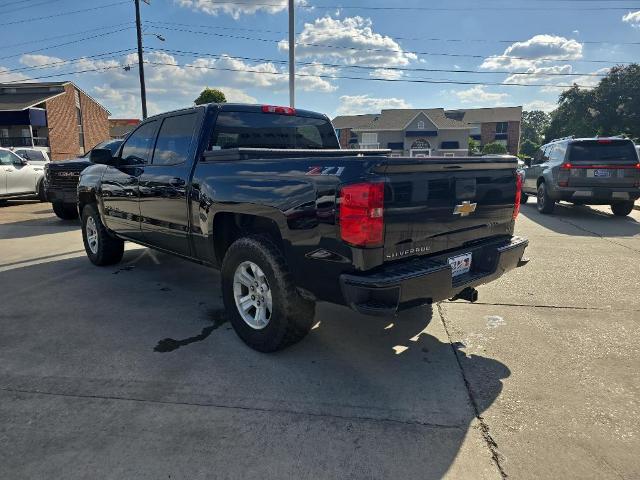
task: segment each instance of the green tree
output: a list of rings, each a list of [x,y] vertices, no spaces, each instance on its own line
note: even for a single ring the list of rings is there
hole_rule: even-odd
[[[595,135],[596,131],[594,124],[595,104],[593,91],[580,89],[576,84],[573,87],[561,93],[558,102],[558,108],[551,113],[551,122],[545,136],[547,142],[552,140],[558,138],[574,135],[578,137],[587,137]]]
[[[193,100],[196,105],[200,105],[208,103],[226,103],[226,98],[224,93],[220,90],[207,87],[200,94],[197,99]]]
[[[486,155],[491,154],[496,155],[503,154],[507,154],[507,150],[505,146],[503,144],[494,142],[492,143],[485,144],[482,151],[482,153]]]
[[[533,157],[538,149],[539,149],[540,145],[528,139],[526,139],[521,143],[520,148],[520,154],[529,157]]]
[[[469,138],[468,145],[468,152],[471,156],[472,155],[480,153],[480,149],[479,144],[477,141],[472,138]]]
[[[545,133],[551,122],[551,115],[540,110],[533,110],[531,111],[525,111],[522,113],[521,134],[521,142],[528,140],[534,143],[539,144],[543,141]]]

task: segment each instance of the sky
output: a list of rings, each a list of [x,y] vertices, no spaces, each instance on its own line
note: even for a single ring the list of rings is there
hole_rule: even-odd
[[[590,88],[615,64],[640,61],[640,0],[482,0],[410,0],[403,2],[348,0],[296,0],[296,107],[319,111],[329,115],[375,113],[384,108],[462,108],[524,105],[525,109],[553,110],[560,92],[573,83]],[[152,114],[190,106],[204,87],[220,88],[230,101],[288,106],[288,23],[287,0],[243,0],[236,2],[209,0],[149,0],[151,4],[141,3],[148,110]],[[3,20],[0,56],[0,82],[70,80],[103,104],[116,119],[141,117],[133,0],[0,0],[0,14]]]

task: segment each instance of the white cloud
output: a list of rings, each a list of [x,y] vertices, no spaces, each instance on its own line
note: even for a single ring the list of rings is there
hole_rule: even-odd
[[[542,66],[540,67],[536,66],[530,67],[523,71],[527,73],[526,75],[509,75],[504,81],[504,83],[512,83],[524,85],[535,83],[548,83],[552,84],[558,82],[558,80],[565,82],[568,77],[559,76],[572,73],[572,66],[568,64],[563,65]]]
[[[523,105],[523,110],[528,111],[537,110],[541,110],[547,112],[557,109],[557,104],[553,102],[550,102],[542,100],[534,100]]]
[[[602,76],[608,74],[609,68],[605,67],[590,73],[589,75],[574,76],[568,77],[555,77],[554,82],[549,82],[549,86],[543,87],[542,86],[541,91],[547,93],[560,93],[568,88],[567,85],[571,85],[576,84],[582,87],[590,88],[595,86],[600,82],[603,77]],[[563,84],[565,86],[557,86],[553,84]]]
[[[628,23],[632,26],[636,28],[640,28],[640,10],[637,11],[628,13],[622,17],[622,21],[626,23]]]
[[[403,99],[397,98],[375,98],[368,95],[359,95],[353,96],[345,95],[340,97],[340,104],[336,113],[339,115],[351,115],[377,113],[383,109],[406,108],[411,108],[411,105]]]
[[[484,86],[475,86],[465,90],[451,91],[450,93],[456,96],[463,104],[474,104],[479,105],[484,104],[499,105],[511,95],[504,93],[497,93],[487,92]]]
[[[326,16],[317,19],[312,23],[306,23],[301,33],[297,36],[296,45],[296,57],[301,58],[310,58],[316,60],[337,62],[347,65],[368,65],[382,68],[389,67],[405,66],[418,59],[415,54],[404,51],[400,44],[390,37],[374,32],[372,21],[358,16],[354,17],[346,17],[342,19]],[[288,51],[288,41],[282,40],[279,44],[279,50]],[[318,45],[332,45],[330,46],[316,46]]]
[[[574,39],[568,39],[564,37],[545,34],[540,35],[536,35],[530,39],[522,42],[515,42],[506,49],[502,55],[494,55],[485,59],[481,66],[484,69],[495,70],[507,68],[512,69],[532,68],[548,61],[569,60],[577,60],[583,57],[583,45]]]
[[[4,82],[8,82],[21,81],[29,80],[29,77],[19,72],[12,72],[7,68],[0,65],[0,83]]]
[[[393,80],[401,78],[403,75],[403,71],[388,69],[376,69],[370,72],[370,76],[373,77]]]
[[[20,57],[19,62],[24,65],[30,67],[38,67],[52,63],[56,63],[65,62],[60,58],[51,56],[35,54],[25,54]]]
[[[271,0],[267,1],[261,0],[244,0],[237,4],[224,0],[217,1],[215,0],[174,0],[175,3],[182,7],[189,8],[193,10],[216,16],[220,13],[225,13],[237,20],[242,14],[251,15],[259,12],[273,14],[281,12],[287,9],[288,5],[288,0]],[[295,4],[305,4],[304,0],[297,0]]]

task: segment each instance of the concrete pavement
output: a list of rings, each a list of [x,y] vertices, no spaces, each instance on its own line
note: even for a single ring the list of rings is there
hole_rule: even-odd
[[[554,217],[541,216],[527,205],[518,221],[519,234],[530,237],[531,264],[480,290],[480,303],[472,305],[456,302],[407,312],[394,319],[368,318],[334,305],[319,305],[314,331],[303,342],[275,355],[263,355],[246,348],[236,337],[221,312],[219,280],[217,272],[130,244],[121,265],[99,269],[85,259],[77,223],[57,221],[46,204],[13,202],[0,212],[0,478],[464,478],[640,478],[638,409],[640,351],[633,343],[639,332],[640,304],[637,295],[640,248],[640,211],[626,219],[614,218],[604,209],[562,206]]]

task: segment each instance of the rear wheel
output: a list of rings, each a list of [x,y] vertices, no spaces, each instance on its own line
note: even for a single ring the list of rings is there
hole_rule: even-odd
[[[522,204],[526,204],[527,202],[529,197],[527,193],[522,192],[521,194],[520,203]]]
[[[250,347],[260,352],[274,352],[302,340],[310,330],[314,319],[315,303],[302,298],[297,291],[280,250],[269,238],[261,236],[248,236],[236,240],[228,250],[223,261],[221,273],[224,304],[232,325],[239,337]]]
[[[626,202],[620,202],[612,204],[611,207],[613,214],[617,216],[626,216],[630,214],[633,209],[634,205],[634,201],[628,201]]]
[[[552,214],[555,206],[555,201],[550,198],[547,191],[546,186],[543,181],[538,187],[537,196],[537,208],[539,212],[545,214]]]
[[[66,220],[70,220],[78,218],[78,212],[76,206],[72,204],[68,204],[61,202],[53,202],[52,205],[54,213],[61,219]]]
[[[117,238],[113,237],[102,223],[97,209],[94,204],[89,204],[84,207],[82,214],[82,233],[85,250],[88,257],[93,264],[100,266],[112,265],[118,263],[122,258],[124,250],[124,242]]]

